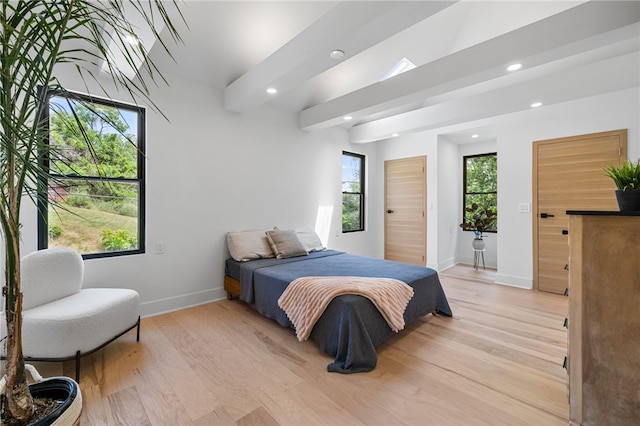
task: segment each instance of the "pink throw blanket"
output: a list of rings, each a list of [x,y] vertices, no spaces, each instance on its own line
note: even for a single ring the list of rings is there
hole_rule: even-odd
[[[293,324],[299,341],[307,340],[315,324],[333,298],[345,294],[357,294],[368,298],[377,308],[389,325],[392,330],[396,332],[403,329],[405,324],[403,315],[408,303],[413,296],[413,289],[405,283],[396,279],[384,278],[342,276],[317,276],[313,277],[301,277],[291,282],[278,300],[278,304],[285,312]]]

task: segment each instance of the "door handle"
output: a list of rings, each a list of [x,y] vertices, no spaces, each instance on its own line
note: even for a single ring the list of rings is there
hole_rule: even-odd
[[[387,212],[389,214],[393,213],[394,211],[390,209],[388,209]]]
[[[545,218],[556,217],[552,214],[544,213],[540,213],[540,218]]]

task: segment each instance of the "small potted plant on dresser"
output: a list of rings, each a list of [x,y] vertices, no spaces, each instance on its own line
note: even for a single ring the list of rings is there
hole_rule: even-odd
[[[620,211],[640,211],[640,158],[635,164],[629,160],[626,161],[620,166],[611,165],[604,168],[606,175],[612,179],[617,187],[616,192],[616,197]]]
[[[472,243],[473,248],[477,250],[482,250],[485,246],[484,237],[483,233],[489,230],[494,230],[496,225],[497,216],[494,208],[481,206],[474,202],[470,207],[465,208],[465,212],[471,215],[465,215],[462,223],[459,225],[463,230],[474,231],[475,237]]]

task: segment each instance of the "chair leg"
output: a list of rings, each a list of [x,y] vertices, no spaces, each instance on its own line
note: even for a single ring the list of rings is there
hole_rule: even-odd
[[[79,383],[80,373],[80,367],[81,353],[79,350],[76,352],[75,367],[76,365],[75,380],[78,384]]]
[[[137,326],[137,332],[136,341],[139,342],[140,340],[140,331],[141,323],[140,316],[138,317]]]

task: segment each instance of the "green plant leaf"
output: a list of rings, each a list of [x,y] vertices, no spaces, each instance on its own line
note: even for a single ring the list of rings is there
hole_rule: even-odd
[[[612,165],[605,166],[603,169],[606,175],[614,181],[617,189],[621,190],[640,189],[640,158],[635,164],[629,160],[624,161],[620,166]]]

